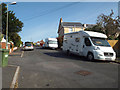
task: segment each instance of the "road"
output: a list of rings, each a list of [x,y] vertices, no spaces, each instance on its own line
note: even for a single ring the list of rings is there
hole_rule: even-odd
[[[14,65],[18,65],[22,68],[20,68],[19,82],[19,88],[117,88],[118,86],[118,64],[116,63],[110,62],[106,62],[98,61],[92,62],[88,61],[83,57],[78,56],[74,55],[67,55],[67,54],[62,52],[62,51],[46,49],[39,48],[35,48],[34,51],[24,51],[23,55],[9,56],[9,64]],[[22,53],[22,51],[18,50],[17,49],[16,53]]]

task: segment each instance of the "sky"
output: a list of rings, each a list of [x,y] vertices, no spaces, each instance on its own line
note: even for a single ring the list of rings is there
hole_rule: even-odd
[[[27,1],[32,2],[116,2],[120,1],[120,0],[17,0],[14,1],[20,2],[29,2]],[[5,0],[3,1],[5,2],[12,2],[15,0]],[[2,1],[4,0],[1,0],[0,1]]]
[[[17,4],[15,5],[9,5],[9,10],[15,11],[14,12],[15,14],[18,19],[24,23],[24,26],[22,30],[19,34],[21,37],[23,42],[27,41],[31,41],[36,42],[46,38],[55,38],[58,36],[57,31],[58,31],[59,21],[61,17],[63,18],[63,22],[79,22],[83,24],[95,24],[96,22],[97,16],[101,14],[109,15],[111,11],[112,8],[115,14],[113,15],[116,16],[118,15],[118,3],[116,2],[17,2]]]

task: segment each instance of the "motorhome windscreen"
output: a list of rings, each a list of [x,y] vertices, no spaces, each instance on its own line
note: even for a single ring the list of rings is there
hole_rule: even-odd
[[[91,39],[94,45],[99,46],[103,46],[110,47],[110,45],[105,38],[92,37],[91,38]]]
[[[49,44],[57,44],[57,41],[49,40]]]

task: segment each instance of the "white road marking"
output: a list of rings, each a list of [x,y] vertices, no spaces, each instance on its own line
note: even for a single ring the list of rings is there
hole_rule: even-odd
[[[23,57],[24,51],[22,51],[21,57]]]

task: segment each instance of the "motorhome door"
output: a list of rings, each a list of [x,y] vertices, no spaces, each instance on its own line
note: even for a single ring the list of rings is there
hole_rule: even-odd
[[[91,43],[88,37],[85,37],[84,39],[84,43],[82,49],[83,47],[83,56],[87,56],[88,51],[91,51]]]

